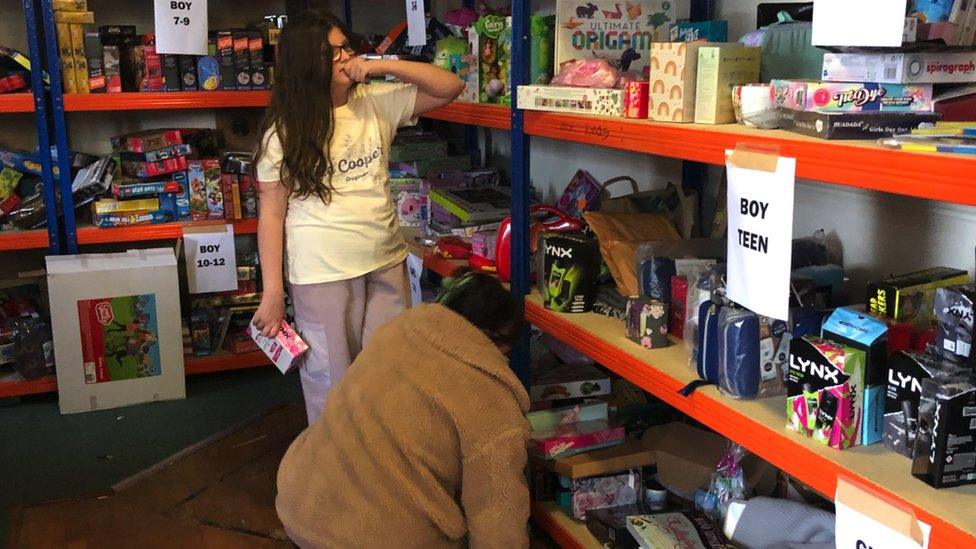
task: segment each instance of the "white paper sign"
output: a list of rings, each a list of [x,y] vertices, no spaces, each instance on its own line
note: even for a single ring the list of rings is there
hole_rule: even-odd
[[[408,35],[407,46],[422,46],[426,44],[426,24],[424,0],[406,0],[406,4]]]
[[[185,257],[189,293],[194,294],[237,290],[238,286],[235,243],[233,225],[226,225],[218,227],[190,228],[184,229]]]
[[[812,44],[818,46],[848,46],[901,47],[905,28],[906,0],[814,0],[814,8],[812,28]]]
[[[406,263],[409,279],[412,302],[412,306],[417,306],[422,303],[422,290],[420,281],[423,269],[423,258],[412,253],[407,255]]]
[[[839,549],[927,549],[932,526],[918,520],[911,514],[888,503],[841,479],[838,482],[835,497],[836,522],[835,527],[835,545]]]
[[[186,1],[170,0],[154,0],[154,13],[156,48],[157,53],[166,54],[207,55],[208,37],[208,21],[207,0],[190,0]]]
[[[728,253],[727,294],[730,299],[758,314],[782,320],[788,320],[790,283],[794,188],[796,159],[768,155],[727,151],[728,185]],[[758,166],[745,160],[766,159],[768,166]]]

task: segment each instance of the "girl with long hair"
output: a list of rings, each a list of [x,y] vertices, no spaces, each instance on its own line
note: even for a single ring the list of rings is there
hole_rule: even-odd
[[[260,196],[258,243],[265,292],[253,322],[266,336],[274,337],[285,315],[283,268],[286,264],[297,324],[310,349],[300,373],[310,424],[321,414],[329,388],[341,377],[374,329],[405,310],[407,289],[404,261],[408,252],[389,193],[388,159],[391,142],[398,128],[414,124],[419,115],[452,102],[465,86],[456,75],[428,64],[402,61],[368,60],[356,56],[344,25],[330,13],[308,12],[291,19],[281,33],[274,87],[256,157]],[[394,75],[399,83],[369,82],[372,76]]]

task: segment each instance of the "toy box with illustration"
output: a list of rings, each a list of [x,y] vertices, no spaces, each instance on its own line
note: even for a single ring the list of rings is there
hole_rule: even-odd
[[[636,72],[646,80],[650,63],[650,47],[652,42],[667,42],[670,38],[670,25],[681,19],[686,19],[690,11],[690,3],[684,0],[639,0],[632,2],[621,3],[614,0],[559,0],[557,4],[556,49],[556,71],[565,63],[594,56],[605,59],[621,70]]]
[[[185,397],[185,384],[181,338],[179,286],[175,254],[171,248],[134,250],[125,253],[48,256],[46,260],[55,350],[59,401],[62,413],[73,413],[128,405],[144,402]]]
[[[976,383],[976,379],[971,372],[965,375],[941,379],[933,378],[922,381],[922,394],[919,405],[918,429],[913,452],[912,475],[937,488],[942,488],[976,483]]]
[[[461,188],[447,189],[435,188],[430,190],[429,197],[431,203],[437,205],[456,217],[466,224],[499,221],[508,215],[510,211],[510,196],[508,188],[499,187],[497,188],[477,188],[473,189]]]
[[[927,327],[933,317],[936,288],[966,284],[970,281],[967,271],[946,267],[936,267],[911,273],[894,276],[881,281],[871,282],[867,284],[867,307],[872,314],[890,318],[897,321],[908,322],[920,327]]]
[[[772,84],[776,106],[799,111],[852,112],[882,111],[887,112],[931,112],[933,108],[932,84],[910,85],[873,83],[852,83],[818,82],[791,80],[773,80]]]
[[[447,156],[448,152],[446,141],[431,141],[394,142],[390,150],[390,162],[395,162],[416,160],[435,159]]]
[[[534,368],[529,392],[532,402],[541,401],[600,396],[610,394],[610,378],[593,365],[586,363],[573,363],[548,366],[540,365]]]
[[[541,237],[541,258],[542,274],[538,281],[544,307],[557,312],[568,313],[582,313],[591,311],[595,294],[595,284],[600,272],[601,256],[598,241],[581,233],[547,233]]]
[[[593,114],[614,117],[624,117],[624,91],[619,89],[580,88],[560,86],[531,86],[518,86],[518,106],[523,109],[582,114]]]
[[[607,421],[609,417],[608,406],[606,402],[598,402],[594,401],[576,405],[537,411],[526,414],[526,418],[530,425],[532,431],[548,431],[563,425],[586,421]]]
[[[676,24],[671,26],[670,37],[670,42],[695,42],[699,41],[712,42],[724,42],[728,41],[728,22],[724,20],[712,20],[710,21],[681,21]]]
[[[282,373],[287,373],[301,363],[302,357],[308,350],[308,346],[291,326],[286,321],[282,320],[279,332],[273,339],[265,336],[252,324],[247,328],[247,332],[260,348],[271,360]]]
[[[790,347],[790,361],[787,379],[787,428],[811,436],[817,441],[836,449],[844,449],[860,444],[860,430],[863,412],[864,366],[865,356],[863,351],[811,336],[791,340]]]
[[[976,292],[972,287],[960,286],[938,288],[935,293],[934,308],[938,329],[933,352],[944,359],[953,363],[964,364],[970,359],[973,341],[974,323],[974,303],[976,303]]]
[[[826,53],[824,57],[822,76],[824,80],[836,82],[871,82],[903,84],[914,83],[971,83],[976,75],[976,50],[960,51],[923,52],[909,53]]]
[[[634,505],[643,501],[643,486],[641,470],[636,469],[611,475],[576,479],[572,479],[570,487],[570,509],[572,516],[579,521],[585,520],[589,511],[628,505]]]
[[[445,172],[462,171],[466,171],[471,169],[471,157],[466,155],[464,156],[449,156],[441,158],[390,163],[389,167],[390,171],[390,177],[418,177],[425,178],[429,176]]]
[[[750,48],[735,44],[723,44],[719,45],[706,45],[699,48],[699,53],[695,99],[695,123],[722,124],[734,122],[735,118],[732,100],[732,93],[734,85],[756,82],[759,78],[760,60],[758,48]]]
[[[700,43],[656,43],[651,46],[651,61],[649,75],[650,80],[648,110],[648,119],[669,122],[694,122],[696,84]]]
[[[874,139],[909,133],[923,124],[937,122],[941,117],[936,113],[874,112],[832,112],[800,111],[781,109],[780,126],[784,129],[805,135],[827,139]]]
[[[887,344],[887,324],[883,321],[850,307],[842,307],[835,310],[822,325],[822,334],[824,338],[863,351],[865,355],[862,425],[861,430],[861,445],[867,445],[881,441],[883,430],[883,420],[885,405],[885,378],[887,371],[886,363],[888,355]]]
[[[625,430],[623,426],[615,426],[605,421],[598,420],[594,421],[585,421],[558,426],[552,429],[531,432],[529,439],[529,452],[545,459],[554,459],[571,456],[585,452],[609,447],[623,442],[625,438]]]
[[[911,458],[918,426],[919,408],[923,380],[931,378],[946,378],[965,373],[965,369],[941,361],[936,358],[912,352],[903,351],[894,354],[888,359],[884,398],[884,429],[883,438],[885,445],[900,454]]]
[[[478,58],[479,102],[486,103],[509,104],[511,95],[510,85],[511,81],[511,18],[495,14],[482,16],[476,23],[474,28],[478,34],[478,43],[479,53]]]
[[[663,348],[669,345],[668,334],[669,304],[649,297],[632,297],[627,300],[626,310],[627,324],[627,337],[647,349]]]
[[[417,178],[390,178],[390,192],[399,222],[401,226],[419,226],[426,216],[427,204],[427,189],[424,180]]]

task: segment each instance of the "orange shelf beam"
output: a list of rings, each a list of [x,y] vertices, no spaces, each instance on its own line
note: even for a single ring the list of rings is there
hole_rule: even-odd
[[[78,243],[83,245],[166,240],[181,238],[185,227],[209,226],[217,226],[231,223],[234,227],[235,234],[257,234],[257,219],[246,219],[244,220],[218,220],[172,223],[138,225],[127,227],[111,228],[83,227],[78,229],[77,234]]]
[[[0,232],[0,251],[8,251],[38,249],[46,249],[50,246],[48,233],[46,229],[23,231],[16,230]]]
[[[64,111],[72,112],[190,109],[251,108],[267,107],[270,100],[270,91],[257,90],[259,91],[211,91],[189,92],[134,92],[87,94],[69,94],[64,96]]]
[[[572,520],[567,517],[561,521],[554,515],[562,511],[553,508],[554,504],[542,504],[538,502],[531,502],[531,520],[543,530],[563,549],[590,549],[587,547],[600,546],[589,532],[585,533],[591,543],[585,543],[560,523]],[[585,529],[584,525],[579,527]]]
[[[840,141],[817,139],[780,130],[759,130],[737,125],[712,126],[688,124],[678,124],[528,111],[524,114],[526,134],[554,139],[719,165],[725,165],[725,150],[744,144],[777,149],[779,155],[797,158],[797,178],[967,205],[976,205],[976,185],[968,174],[976,173],[976,157],[972,156],[909,152],[883,148],[869,141]]]
[[[261,350],[249,353],[235,354],[220,352],[205,357],[188,356],[184,357],[185,375],[194,375],[269,366],[271,362]],[[56,376],[51,375],[36,379],[6,382],[0,382],[0,398],[24,396],[28,395],[57,392],[57,383]]]
[[[476,126],[507,130],[511,129],[511,110],[507,107],[498,105],[455,102],[446,106],[424,114],[424,118]]]
[[[677,393],[688,381],[678,379],[600,337],[570,320],[571,315],[560,315],[547,310],[533,297],[526,300],[526,317],[529,322],[566,343],[684,413],[745,447],[770,463],[794,476],[821,494],[833,496],[839,476],[850,479],[890,502],[913,511],[918,518],[934,527],[929,547],[976,547],[976,537],[933,513],[920,502],[911,501],[909,496],[902,495],[864,477],[828,457],[833,450],[823,449],[797,437],[784,428],[774,428],[757,420],[738,408],[750,409],[736,402],[700,389],[687,398]],[[937,491],[910,477],[908,460],[904,460],[904,480],[917,484],[927,494]],[[869,455],[844,455],[834,459],[872,459]],[[620,324],[621,334],[625,328]]]
[[[34,100],[32,93],[14,93],[12,94],[0,94],[0,113],[31,113],[35,111]]]

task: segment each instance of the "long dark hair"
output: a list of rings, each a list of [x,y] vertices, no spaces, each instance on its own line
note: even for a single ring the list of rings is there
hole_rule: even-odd
[[[278,57],[271,100],[262,127],[262,136],[272,127],[281,143],[283,157],[279,174],[289,193],[301,198],[315,196],[329,204],[335,191],[331,183],[333,167],[330,150],[334,129],[334,108],[331,91],[334,49],[328,39],[329,32],[335,27],[348,37],[349,33],[338,18],[327,12],[307,11],[289,20],[282,31],[278,46]],[[260,158],[268,145],[263,137],[259,143],[256,158]]]
[[[449,280],[445,280],[444,286],[436,301],[459,314],[484,333],[497,345],[506,345],[512,348],[518,342],[523,324],[515,298],[495,277],[465,268],[458,268]]]

